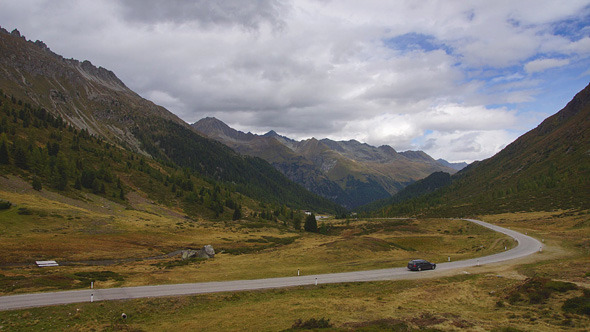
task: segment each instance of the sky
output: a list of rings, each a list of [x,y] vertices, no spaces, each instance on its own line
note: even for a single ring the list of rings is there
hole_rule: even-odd
[[[359,141],[376,146],[389,145],[398,151],[422,150],[432,156],[453,162],[482,160],[491,156],[559,110],[590,82],[590,0],[399,1],[373,0],[251,0],[187,0],[1,0],[0,5],[0,26],[9,31],[16,28],[29,40],[42,40],[56,53],[68,58],[86,60],[113,71],[127,86],[145,98],[165,107],[188,123],[193,123],[204,117],[216,117],[236,129],[261,134],[271,130],[297,140],[310,138]]]

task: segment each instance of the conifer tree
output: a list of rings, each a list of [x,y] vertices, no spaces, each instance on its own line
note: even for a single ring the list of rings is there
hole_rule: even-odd
[[[8,164],[10,163],[9,152],[8,144],[5,133],[4,135],[3,133],[1,137],[0,135],[0,164]]]
[[[32,185],[33,189],[38,191],[42,190],[42,183],[39,177],[35,176],[34,176],[32,180]]]
[[[19,145],[19,146],[16,147],[14,154],[14,165],[22,169],[28,169],[29,167],[28,155],[26,149]]]
[[[235,220],[233,221],[241,219],[242,217],[241,209],[239,205],[237,206],[236,206],[233,214],[233,218],[231,219]]]
[[[316,232],[318,231],[316,218],[314,214],[312,213],[306,217],[304,226],[304,230],[308,232]]]

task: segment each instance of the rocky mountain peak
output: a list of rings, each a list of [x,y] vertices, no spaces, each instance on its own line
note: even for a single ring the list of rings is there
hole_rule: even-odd
[[[27,40],[15,29],[11,33],[0,27],[0,70],[3,74],[3,80],[0,85],[4,92],[48,110],[78,128],[88,130],[90,134],[102,136],[111,143],[127,145],[142,153],[147,154],[141,147],[137,137],[132,133],[140,123],[155,116],[163,118],[184,126],[189,126],[167,110],[141,97],[129,89],[113,72],[102,67],[97,67],[89,61],[80,61],[73,59],[66,59],[50,50],[44,42]]]
[[[455,173],[454,169],[438,163],[424,152],[411,150],[403,155],[388,145],[376,147],[355,140],[337,141],[326,138],[319,140],[314,137],[305,140],[297,141],[280,135],[272,130],[263,135],[247,134],[232,129],[224,123],[214,118],[205,118],[192,125],[196,130],[229,146],[237,152],[262,158],[266,160],[290,178],[313,192],[330,199],[348,208],[352,208],[379,199],[387,197],[413,181],[423,178],[436,171],[444,171],[448,173]]]
[[[382,145],[377,148],[379,149],[385,153],[388,154],[392,155],[392,156],[397,154],[397,151],[395,149],[388,145]]]
[[[270,130],[270,131],[263,135],[263,136],[272,137],[280,136],[281,135],[277,135],[279,134],[273,130]]]
[[[21,36],[20,32],[16,29],[14,29],[11,33],[11,35],[18,37],[22,37]]]
[[[230,127],[222,121],[214,117],[207,117],[198,121],[191,125],[194,129],[205,136],[219,140],[224,141],[227,145],[228,141],[236,142],[241,141],[251,141],[256,136],[248,132],[247,134],[240,131],[234,129]]]

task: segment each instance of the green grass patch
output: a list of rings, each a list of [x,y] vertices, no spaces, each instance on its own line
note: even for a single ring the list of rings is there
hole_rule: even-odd
[[[583,295],[583,296],[576,297],[566,300],[563,305],[562,308],[565,312],[582,315],[590,316],[590,290],[585,289]]]
[[[262,251],[266,249],[272,248],[276,246],[276,244],[272,243],[267,243],[269,244],[254,246],[244,246],[238,247],[224,248],[220,250],[224,252],[233,255],[238,255],[256,253]]]
[[[19,207],[17,213],[20,215],[32,215],[33,213],[34,212],[30,209],[26,207]]]
[[[123,281],[125,280],[123,276],[117,273],[110,271],[90,271],[88,272],[78,272],[73,274],[75,279],[79,280],[83,286],[89,286],[92,281],[109,281],[107,280]]]
[[[159,268],[170,269],[175,267],[184,266],[190,265],[203,262],[207,260],[207,258],[194,257],[187,259],[174,260],[165,262],[159,262],[151,265]]]
[[[569,282],[557,281],[548,279],[546,278],[534,277],[526,279],[523,283],[519,285],[510,292],[507,298],[510,303],[515,304],[519,302],[527,302],[531,304],[536,304],[543,303],[550,298],[552,294],[556,292],[561,293],[565,293],[565,292],[578,289],[578,287],[574,284]]]

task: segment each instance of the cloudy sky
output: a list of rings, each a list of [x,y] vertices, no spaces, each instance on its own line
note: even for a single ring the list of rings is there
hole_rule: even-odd
[[[85,60],[114,71],[133,91],[169,109],[190,124],[206,116],[215,116],[238,130],[264,133],[272,129],[283,135],[296,139],[315,137],[342,140],[354,139],[374,145],[389,144],[398,151],[423,150],[435,158],[468,162],[487,158],[561,108],[590,81],[590,1],[498,0],[491,1],[295,0],[219,0],[215,1],[153,0],[3,0],[0,4],[0,26],[10,31],[16,27],[27,39],[43,41],[55,52],[67,58]]]

